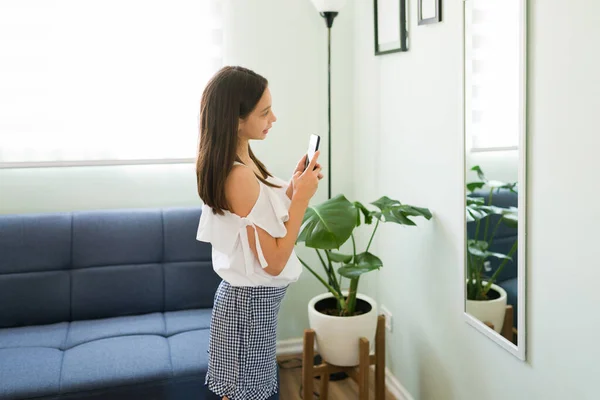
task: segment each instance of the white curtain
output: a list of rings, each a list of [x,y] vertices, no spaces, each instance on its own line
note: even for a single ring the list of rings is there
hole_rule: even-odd
[[[519,148],[520,98],[521,38],[519,33],[521,29],[521,9],[519,0],[468,0],[465,4],[465,70],[466,118],[467,136],[471,150],[487,151]]]
[[[108,160],[140,160],[193,158],[196,151],[200,97],[207,80],[222,65],[222,24],[220,0],[2,0],[0,4],[0,164]]]

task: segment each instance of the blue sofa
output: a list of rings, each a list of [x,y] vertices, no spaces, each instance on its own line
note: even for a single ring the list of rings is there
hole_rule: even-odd
[[[513,306],[513,326],[518,329],[518,256],[517,250],[512,257],[513,261],[507,263],[499,274],[496,283],[507,292],[507,303]],[[496,232],[495,239],[489,251],[499,252],[507,255],[518,237],[518,230],[501,224]],[[518,207],[518,194],[507,190],[502,190],[499,192],[495,191],[492,198],[492,204],[501,207]],[[496,271],[501,261],[494,257],[489,258],[491,271],[486,274],[491,275]],[[483,197],[487,205],[489,197],[489,191],[476,191],[471,197]],[[473,238],[475,231],[475,223],[467,223],[467,234],[468,238]],[[494,227],[500,216],[494,215],[493,214],[490,221],[490,226]]]
[[[214,399],[203,383],[207,366],[208,331],[214,294],[221,279],[212,270],[210,245],[194,240],[201,211],[197,208],[108,210],[0,216],[0,399]]]

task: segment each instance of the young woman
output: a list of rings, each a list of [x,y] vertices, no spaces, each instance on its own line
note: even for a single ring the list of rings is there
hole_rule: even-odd
[[[304,214],[322,176],[317,151],[308,168],[304,169],[305,155],[298,163],[289,183],[272,176],[250,149],[249,140],[264,140],[276,118],[272,109],[271,96],[266,79],[252,71],[241,67],[224,67],[211,79],[202,95],[200,115],[200,139],[196,165],[199,195],[204,204],[197,234],[197,240],[211,243],[213,267],[218,275],[223,279],[216,292],[210,328],[209,361],[206,382],[210,390],[223,399],[238,400],[262,400],[276,397],[278,392],[277,381],[276,345],[277,315],[288,285],[299,278],[302,267],[294,252],[294,247]]]

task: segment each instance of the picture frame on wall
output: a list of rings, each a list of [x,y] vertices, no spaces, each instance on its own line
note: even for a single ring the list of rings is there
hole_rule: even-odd
[[[374,0],[374,21],[375,55],[381,55],[408,51],[408,40],[407,19],[406,0]]]
[[[442,21],[442,0],[417,0],[418,4],[418,25],[424,25],[437,23]]]

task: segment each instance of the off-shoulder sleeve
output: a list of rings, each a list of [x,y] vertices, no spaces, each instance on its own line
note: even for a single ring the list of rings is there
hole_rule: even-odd
[[[275,182],[282,186],[281,188],[277,189],[276,188],[276,192],[282,200],[283,203],[286,209],[290,209],[289,208],[291,204],[291,200],[288,196],[287,194],[287,190],[290,184],[288,181],[285,181],[279,178],[275,178],[278,180]]]
[[[239,222],[234,214],[227,214],[223,215],[215,214],[209,206],[203,205],[196,240],[211,243],[212,247],[225,254],[231,254],[237,238],[236,238],[239,226]]]
[[[246,274],[253,274],[256,259],[250,247],[246,226],[253,226],[259,265],[263,268],[268,266],[261,247],[256,227],[259,227],[275,238],[282,238],[288,233],[284,223],[289,219],[288,206],[280,194],[262,184],[259,195],[255,204],[250,213],[245,217],[240,217],[232,213],[227,213],[223,215],[213,214],[210,208],[204,206],[198,230],[197,240],[211,243],[217,251],[231,256],[240,246],[243,253],[244,269]]]

